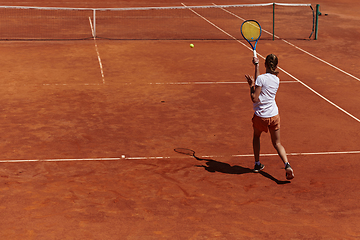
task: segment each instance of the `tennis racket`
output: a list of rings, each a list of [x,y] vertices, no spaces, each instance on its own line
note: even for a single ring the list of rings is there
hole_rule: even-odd
[[[243,37],[250,45],[252,47],[254,55],[254,57],[257,57],[256,49],[257,43],[261,35],[261,27],[259,23],[257,21],[253,20],[247,20],[242,23],[240,30]],[[254,46],[253,44],[254,42]]]

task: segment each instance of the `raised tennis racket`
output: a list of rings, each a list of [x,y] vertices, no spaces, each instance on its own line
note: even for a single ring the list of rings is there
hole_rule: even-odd
[[[253,20],[247,20],[242,23],[240,30],[243,37],[249,43],[253,50],[254,56],[255,57],[257,57],[256,49],[257,43],[261,35],[261,27],[259,23],[257,21]]]

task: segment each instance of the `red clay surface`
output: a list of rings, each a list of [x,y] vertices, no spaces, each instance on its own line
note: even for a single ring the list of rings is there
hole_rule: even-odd
[[[315,153],[311,155],[290,155],[289,159],[295,171],[295,179],[290,182],[286,181],[282,163],[278,156],[262,156],[261,161],[267,166],[262,173],[253,174],[252,139],[252,106],[244,74],[253,72],[251,61],[252,53],[237,41],[119,41],[97,40],[97,44],[103,66],[105,85],[101,76],[94,40],[78,41],[0,41],[2,72],[0,95],[1,108],[0,219],[0,239],[358,239],[360,235],[359,177],[356,166],[360,155],[351,151],[359,151],[360,122],[329,103],[282,71],[279,76],[282,81],[277,98],[282,120],[282,142],[288,153]],[[351,77],[280,40],[259,42],[257,52],[264,56],[271,52],[279,55],[280,67],[356,118],[360,118],[360,101],[358,97],[360,70],[357,66],[359,59],[358,27],[360,7],[356,1],[318,1],[321,6],[319,40],[290,40],[293,44],[355,76]],[[110,2],[89,1],[85,3],[52,1],[51,6],[87,7],[115,7],[179,5],[179,2],[159,1],[153,3],[128,1]],[[199,159],[174,153],[173,149],[179,147],[194,149]],[[268,134],[262,138],[262,153],[275,153]],[[27,0],[16,5],[48,6],[51,4]],[[205,1],[184,3],[189,5],[212,4]],[[14,1],[0,1],[1,5],[15,5]],[[15,161],[32,159],[57,161]],[[213,82],[213,84],[193,84],[199,82]],[[194,43],[196,48],[189,48],[189,43]]]

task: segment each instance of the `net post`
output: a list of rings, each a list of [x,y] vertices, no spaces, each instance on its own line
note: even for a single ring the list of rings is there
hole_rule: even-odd
[[[93,34],[94,36],[92,37],[96,38],[96,9],[93,9],[93,29],[94,33]]]
[[[320,4],[317,4],[316,6],[316,10],[315,25],[315,35],[314,40],[317,40],[318,38],[318,17],[320,13],[319,10]]]

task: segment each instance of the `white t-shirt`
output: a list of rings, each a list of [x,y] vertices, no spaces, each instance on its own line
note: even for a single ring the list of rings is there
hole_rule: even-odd
[[[257,76],[255,83],[256,86],[260,86],[262,88],[259,97],[259,101],[253,104],[253,108],[255,112],[256,115],[263,118],[269,118],[278,115],[279,111],[276,103],[275,98],[279,85],[279,78],[275,75],[268,73]]]

